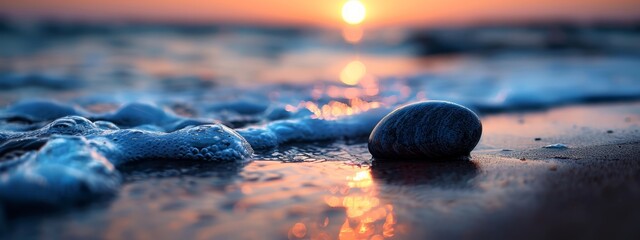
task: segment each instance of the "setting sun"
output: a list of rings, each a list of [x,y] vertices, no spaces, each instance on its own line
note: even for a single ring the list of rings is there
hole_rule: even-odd
[[[360,1],[356,0],[348,0],[343,6],[342,10],[342,14],[343,20],[349,24],[355,25],[360,23],[364,20],[366,11],[364,6]]]

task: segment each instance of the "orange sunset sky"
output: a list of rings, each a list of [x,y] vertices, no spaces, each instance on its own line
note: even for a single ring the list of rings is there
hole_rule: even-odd
[[[9,17],[28,20],[45,18],[50,19],[102,21],[145,21],[211,23],[239,23],[281,25],[299,25],[336,26],[342,24],[339,10],[346,0],[138,0],[126,1],[104,0],[0,0],[0,14]],[[370,26],[461,24],[483,21],[498,22],[513,21],[560,20],[583,21],[608,20],[636,20],[640,18],[640,1],[636,0],[361,0],[366,7],[367,13],[364,24]]]

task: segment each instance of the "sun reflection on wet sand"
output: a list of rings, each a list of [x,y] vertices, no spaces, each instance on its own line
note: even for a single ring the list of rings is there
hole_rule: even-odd
[[[324,196],[324,203],[331,208],[344,209],[346,215],[337,233],[338,239],[344,240],[353,239],[380,239],[389,238],[394,236],[394,229],[396,222],[392,204],[382,204],[380,199],[377,196],[377,190],[369,170],[362,170],[345,177],[346,182],[328,188],[328,194]],[[303,224],[298,222],[293,225],[289,231],[289,239],[298,239],[296,238],[291,238],[292,235],[301,238],[293,233],[300,232]],[[326,233],[322,232],[317,235],[311,234],[310,239],[330,239]],[[325,228],[330,220],[327,216],[322,224]]]

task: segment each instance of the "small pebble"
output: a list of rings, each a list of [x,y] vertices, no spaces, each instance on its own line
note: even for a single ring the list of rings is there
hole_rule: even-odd
[[[544,146],[543,148],[554,149],[567,149],[568,147],[567,145],[559,143],[555,143],[557,144],[552,144]]]

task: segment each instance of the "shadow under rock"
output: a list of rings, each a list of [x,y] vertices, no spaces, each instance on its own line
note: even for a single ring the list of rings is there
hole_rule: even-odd
[[[378,160],[374,159],[371,166],[371,174],[373,178],[388,184],[397,185],[427,185],[435,187],[448,187],[461,188],[470,187],[471,180],[476,177],[479,172],[477,164],[469,160],[441,161],[430,162],[426,161],[396,160]]]

